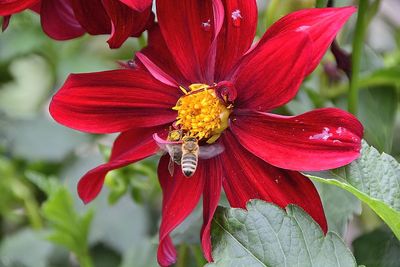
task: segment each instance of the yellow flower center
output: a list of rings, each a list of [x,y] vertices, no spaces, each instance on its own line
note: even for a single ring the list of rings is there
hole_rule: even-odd
[[[172,109],[178,111],[176,125],[182,129],[185,135],[195,137],[199,140],[208,139],[206,143],[212,143],[216,141],[224,130],[228,127],[228,120],[230,112],[230,107],[226,107],[223,101],[217,97],[215,90],[204,84],[193,84],[189,86],[189,93],[181,86],[181,90],[186,94],[181,97]]]

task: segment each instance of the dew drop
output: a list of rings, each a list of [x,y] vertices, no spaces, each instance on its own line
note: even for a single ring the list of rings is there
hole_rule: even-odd
[[[211,20],[209,19],[206,21],[201,23],[201,26],[204,31],[209,32],[211,29]]]
[[[311,136],[308,138],[311,140],[322,140],[326,141],[327,140],[331,137],[332,137],[333,134],[329,132],[331,130],[327,127],[324,127],[322,132]]]
[[[336,131],[336,133],[340,135],[346,131],[346,129],[342,127],[338,127]]]
[[[137,67],[137,65],[134,60],[128,60],[127,63],[128,67],[133,69]]]
[[[231,15],[232,21],[234,26],[236,27],[240,27],[241,23],[241,21],[243,18],[241,14],[241,11],[238,9],[237,9],[233,11]]]
[[[335,140],[337,139],[333,140],[333,143],[341,143],[341,141],[339,140]]]

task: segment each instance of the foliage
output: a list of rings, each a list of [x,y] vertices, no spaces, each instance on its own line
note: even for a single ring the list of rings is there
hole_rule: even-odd
[[[357,266],[355,260],[350,251],[338,235],[330,232],[324,237],[323,233],[316,222],[312,220],[310,216],[297,206],[290,205],[286,208],[286,212],[275,205],[257,200],[247,203],[247,210],[219,208],[213,222],[213,256],[216,263],[207,265],[211,267],[238,266],[272,266],[276,267],[285,266],[325,266],[329,267],[338,266]]]
[[[52,234],[49,235],[48,239],[57,244],[64,246],[73,252],[74,252],[79,262],[82,267],[88,267],[93,266],[88,249],[88,237],[91,223],[93,216],[93,212],[88,212],[82,216],[78,215],[74,209],[72,197],[68,191],[64,188],[58,188],[43,205],[42,209],[45,218],[51,223],[53,230]]]
[[[307,176],[316,181],[335,185],[344,189],[350,192],[370,206],[388,225],[400,240],[400,165],[392,156],[382,153],[380,156],[378,151],[364,142],[362,150],[362,156],[357,160],[347,166],[325,173],[321,173]]]
[[[108,174],[104,191],[99,198],[88,206],[83,206],[76,194],[76,181],[88,170],[108,158],[112,138],[80,133],[58,125],[48,117],[47,107],[50,97],[71,72],[89,72],[115,68],[117,60],[127,60],[146,43],[146,35],[140,39],[132,38],[119,50],[109,50],[104,37],[84,37],[70,41],[58,42],[50,40],[42,32],[39,18],[32,11],[13,15],[9,28],[0,37],[0,267],[62,267],[81,266],[156,267],[157,233],[161,208],[161,193],[156,172],[158,157],[134,164]],[[248,211],[235,209],[219,208],[213,224],[214,263],[207,266],[237,266],[245,261],[244,266],[280,266],[285,254],[288,266],[356,266],[354,260],[369,267],[397,267],[400,253],[400,190],[399,186],[400,134],[400,22],[386,9],[400,10],[396,0],[370,0],[364,23],[357,26],[356,15],[337,38],[339,46],[351,54],[356,27],[366,27],[365,38],[358,38],[357,57],[360,61],[360,71],[357,83],[357,114],[365,128],[364,138],[372,147],[364,143],[362,158],[348,166],[330,172],[309,174],[319,190],[331,232],[324,238],[315,222],[296,206],[288,206],[284,211],[271,204],[254,201],[249,204]],[[337,66],[334,57],[328,52],[317,70],[308,77],[295,99],[278,112],[292,116],[316,108],[333,106],[348,109],[349,80]],[[202,211],[200,206],[172,235],[179,252],[178,266],[196,267],[205,265],[198,236],[202,222]],[[353,4],[361,1],[288,1],[260,1],[258,39],[268,26],[285,14],[298,9],[325,5],[331,2],[338,6]],[[361,209],[361,201],[376,211],[372,215]],[[344,239],[354,253],[353,257],[340,238]],[[384,227],[379,218],[383,219],[390,228]],[[278,241],[289,246],[281,249]],[[334,75],[326,70],[333,67]],[[100,157],[98,146],[104,157]]]

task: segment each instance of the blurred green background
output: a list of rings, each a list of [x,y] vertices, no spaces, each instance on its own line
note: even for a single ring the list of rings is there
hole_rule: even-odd
[[[79,266],[79,262],[99,267],[156,267],[157,232],[160,216],[161,193],[156,175],[157,157],[149,159],[109,174],[102,194],[90,205],[84,206],[77,196],[76,183],[84,173],[107,159],[114,136],[103,136],[83,134],[56,124],[48,114],[48,104],[52,95],[62,84],[69,73],[88,72],[118,68],[118,61],[127,61],[146,43],[146,36],[129,40],[119,50],[109,50],[106,42],[107,36],[87,36],[67,42],[57,42],[50,39],[42,32],[38,17],[29,11],[13,16],[8,30],[0,35],[0,267],[56,267]],[[396,0],[371,1],[373,8],[369,9],[367,36],[363,48],[360,99],[358,115],[365,127],[365,139],[380,151],[390,154],[400,161],[400,120],[399,97],[400,73],[400,2]],[[318,184],[328,218],[330,230],[338,232],[352,248],[358,263],[373,267],[400,267],[400,243],[374,213],[351,195],[335,187]],[[348,80],[344,72],[337,68],[332,52],[328,52],[318,69],[307,78],[295,100],[278,111],[283,114],[298,114],[318,107],[337,106],[346,109]],[[202,256],[198,238],[202,214],[200,206],[172,235],[181,255],[176,266],[203,266],[205,262]],[[315,6],[315,1],[273,1],[260,1],[259,36],[265,31],[266,27],[283,15],[297,9]],[[354,34],[355,15],[337,38],[342,48],[349,52]],[[335,1],[336,6],[352,4],[352,1]]]

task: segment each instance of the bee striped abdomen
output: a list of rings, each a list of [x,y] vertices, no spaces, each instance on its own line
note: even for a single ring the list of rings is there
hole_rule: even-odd
[[[190,153],[182,155],[181,164],[183,174],[187,177],[191,177],[195,172],[197,167],[198,157],[194,154]]]

